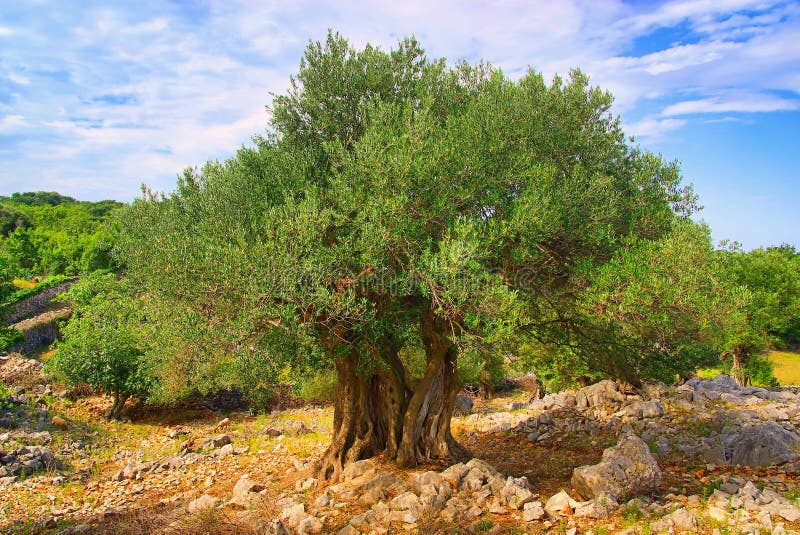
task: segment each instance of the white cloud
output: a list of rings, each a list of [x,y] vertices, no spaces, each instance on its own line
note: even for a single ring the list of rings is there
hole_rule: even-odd
[[[616,97],[615,112],[643,118],[626,126],[627,132],[652,140],[696,120],[693,114],[796,109],[800,84],[800,8],[792,3],[752,0],[707,0],[668,2],[658,6],[634,5],[618,1],[566,0],[562,2],[508,0],[481,2],[446,0],[439,2],[377,0],[368,4],[347,0],[300,0],[294,3],[255,3],[242,0],[184,6],[144,1],[134,11],[119,4],[87,4],[71,13],[39,6],[35,14],[22,11],[13,27],[0,15],[0,35],[18,35],[11,44],[5,41],[0,71],[17,84],[18,95],[0,105],[6,114],[0,128],[14,137],[0,146],[9,167],[0,171],[0,192],[9,189],[11,180],[40,173],[42,159],[61,160],[47,172],[47,179],[70,185],[64,192],[80,195],[85,180],[100,185],[113,175],[116,191],[136,191],[141,180],[167,189],[173,186],[175,170],[216,157],[225,157],[266,127],[269,92],[283,92],[308,39],[322,39],[329,27],[342,32],[357,47],[369,42],[389,49],[402,36],[414,34],[432,55],[467,60],[488,59],[516,78],[530,65],[548,78],[578,66]],[[685,23],[695,32],[688,41],[665,42],[641,55],[634,45],[647,39],[653,31]]]
[[[8,115],[0,118],[0,132],[10,132],[26,126],[28,125],[27,121],[26,121],[24,116],[20,115]]]
[[[747,113],[795,110],[800,107],[800,101],[760,95],[750,95],[736,98],[712,98],[684,101],[666,107],[663,111],[663,116],[678,116],[694,114],[743,112]]]
[[[677,130],[684,126],[688,122],[683,119],[647,117],[637,122],[624,125],[627,133],[634,136],[638,140],[645,139],[650,142],[662,138],[664,134]]]
[[[7,75],[8,79],[13,82],[20,85],[28,85],[31,83],[29,79],[19,74],[15,73],[11,73]]]

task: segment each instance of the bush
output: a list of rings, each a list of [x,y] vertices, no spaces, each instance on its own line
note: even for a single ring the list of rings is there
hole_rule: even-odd
[[[98,388],[114,397],[114,403],[108,417],[119,418],[126,400],[133,396],[145,396],[150,389],[152,380],[147,367],[141,329],[145,319],[141,304],[125,283],[117,280],[113,274],[96,274],[88,276],[73,286],[68,294],[72,300],[74,308],[73,317],[62,330],[64,340],[56,344],[56,353],[46,365],[48,369],[71,385],[82,383]]]
[[[12,327],[0,327],[0,351],[8,350],[20,342],[24,340],[24,335]]]
[[[300,386],[299,395],[304,401],[311,402],[333,402],[337,396],[338,386],[337,376],[334,370],[325,370],[318,372]]]
[[[6,411],[11,408],[11,403],[9,400],[10,393],[3,383],[0,383],[0,410]]]
[[[778,385],[778,381],[774,374],[774,368],[772,364],[765,355],[758,355],[749,358],[745,366],[746,370],[749,374],[750,380],[753,385],[770,388]]]

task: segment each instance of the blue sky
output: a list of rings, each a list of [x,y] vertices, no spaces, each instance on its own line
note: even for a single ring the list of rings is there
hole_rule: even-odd
[[[614,112],[620,115],[626,131],[644,147],[681,162],[686,182],[694,184],[715,239],[736,239],[749,248],[787,243],[800,245],[800,2],[760,0],[701,0],[658,3],[585,0],[475,2],[470,0],[350,2],[344,0],[279,2],[239,1],[92,1],[29,0],[2,3],[0,14],[0,194],[32,190],[54,190],[83,199],[133,199],[143,182],[159,190],[172,190],[178,171],[211,158],[224,159],[267,126],[270,94],[284,91],[308,40],[324,38],[327,27],[340,31],[358,47],[368,42],[389,48],[402,36],[414,34],[432,56],[443,56],[452,61],[486,59],[516,78],[530,66],[549,77],[578,66],[616,97]]]

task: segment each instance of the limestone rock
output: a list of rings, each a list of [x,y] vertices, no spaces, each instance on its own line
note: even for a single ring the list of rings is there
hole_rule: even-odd
[[[534,498],[534,494],[527,488],[527,480],[524,478],[515,478],[509,477],[503,487],[499,492],[501,498],[506,505],[515,509],[521,509]]]
[[[232,492],[233,496],[229,503],[234,506],[247,507],[249,506],[254,495],[264,489],[264,486],[253,481],[246,475],[244,475],[235,484]]]
[[[368,459],[357,461],[346,466],[342,472],[342,480],[345,481],[351,480],[362,476],[368,473],[374,473],[376,468],[373,462]]]
[[[462,394],[460,394],[455,397],[454,404],[454,414],[458,416],[465,416],[470,414],[474,405],[472,399]]]
[[[672,528],[678,533],[686,531],[691,532],[696,532],[697,528],[697,522],[694,516],[685,508],[679,508],[651,525],[653,532],[658,533],[665,532]]]
[[[657,418],[663,416],[665,412],[663,406],[657,401],[635,401],[627,405],[626,405],[615,414],[615,416],[634,418],[638,419],[645,418]]]
[[[745,466],[769,466],[782,464],[796,460],[799,456],[795,451],[800,444],[800,437],[796,434],[785,429],[776,422],[764,422],[744,427],[741,431],[726,435],[723,439],[729,446],[731,453],[730,464]]]
[[[459,463],[452,465],[440,473],[442,477],[449,482],[454,488],[458,488],[462,479],[471,470],[463,463]]]
[[[573,508],[580,502],[578,502],[571,498],[567,492],[563,490],[552,496],[545,504],[544,509],[548,515],[555,517],[561,515],[568,515],[572,514]]]
[[[211,437],[205,439],[198,444],[198,449],[215,448],[220,448],[228,444],[231,444],[232,442],[230,435],[224,434]]]
[[[604,493],[616,500],[622,497],[629,497],[653,491],[661,481],[662,473],[647,445],[637,435],[625,435],[616,446],[605,450],[600,463],[576,468],[573,472],[571,484],[585,498],[595,498]]]
[[[528,522],[541,520],[545,516],[545,511],[540,501],[526,503],[524,506],[523,516],[524,520]]]
[[[219,502],[219,499],[206,494],[205,494],[192,501],[188,504],[187,510],[190,514],[194,514],[204,510],[209,510],[214,509]]]
[[[618,385],[614,382],[610,380],[604,380],[581,389],[575,395],[577,409],[584,409],[594,408],[603,409],[612,409],[616,410],[620,405],[626,401],[625,395],[619,391]]]
[[[538,400],[543,398],[545,394],[545,389],[542,382],[535,373],[531,372],[517,378],[514,382],[517,387],[530,395],[530,401]]]
[[[298,534],[301,535],[311,534],[314,535],[321,533],[323,528],[323,524],[315,517],[311,515],[307,515],[304,519],[299,522],[296,529]]]

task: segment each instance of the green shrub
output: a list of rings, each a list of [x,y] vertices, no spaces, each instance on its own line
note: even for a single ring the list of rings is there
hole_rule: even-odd
[[[308,401],[326,402],[335,400],[337,393],[338,382],[336,372],[332,370],[325,370],[316,373],[309,379],[302,384],[299,391],[299,395],[303,400]]]
[[[11,404],[9,400],[10,393],[4,384],[0,382],[0,410],[4,411],[11,408]]]
[[[745,366],[753,385],[771,388],[779,384],[774,374],[774,369],[773,365],[765,355],[759,355],[749,358]]]
[[[126,282],[117,280],[113,274],[94,274],[86,277],[71,287],[69,295],[73,303],[74,313],[70,321],[62,328],[64,339],[56,345],[56,354],[45,364],[49,371],[72,385],[84,383],[114,396],[114,404],[109,414],[110,418],[120,418],[125,402],[131,396],[145,396],[152,387],[152,379],[145,358],[145,348],[141,330],[146,321],[140,302]]]
[[[24,340],[24,335],[12,327],[8,326],[0,327],[0,351],[4,351],[9,349]]]

